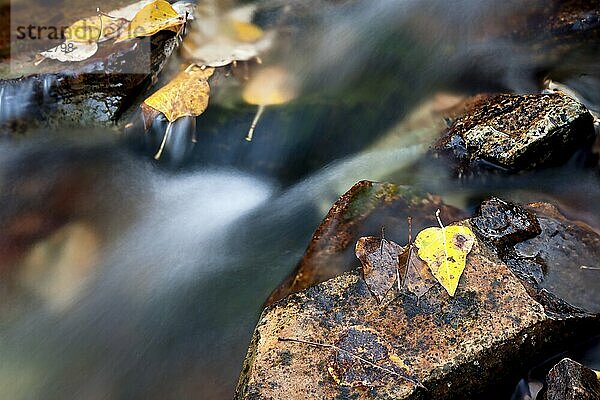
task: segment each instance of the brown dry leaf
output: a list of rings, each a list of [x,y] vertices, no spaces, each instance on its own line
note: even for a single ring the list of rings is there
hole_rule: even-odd
[[[190,116],[195,117],[203,113],[206,109],[208,105],[210,90],[208,79],[214,72],[214,68],[204,68],[194,65],[192,65],[185,70],[181,72],[172,80],[166,85],[147,98],[144,102],[146,106],[144,116],[145,120],[149,111],[148,107],[164,114],[170,123],[184,116]],[[144,113],[144,106],[142,110]]]
[[[365,281],[369,289],[380,303],[385,297],[387,293],[392,287],[398,276],[398,271],[400,264],[399,257],[404,252],[404,248],[394,242],[381,238],[370,236],[368,237],[360,237],[356,244],[355,251],[356,256],[361,262]]]
[[[150,36],[160,31],[169,30],[179,33],[185,21],[185,17],[178,14],[176,10],[165,0],[156,0],[151,3],[146,5],[138,11],[131,21],[127,29],[117,38],[117,42],[138,37]]]
[[[416,378],[409,376],[402,361],[376,331],[360,326],[355,326],[344,330],[336,343],[331,347],[333,351],[328,364],[328,371],[339,386],[362,387],[370,388],[384,385],[391,380],[399,378],[418,386],[422,386]]]
[[[418,249],[411,243],[400,256],[400,266],[405,265],[405,272],[402,284],[408,291],[420,298],[433,287],[437,283],[434,277],[431,273],[428,266],[424,261],[420,259],[417,253]]]

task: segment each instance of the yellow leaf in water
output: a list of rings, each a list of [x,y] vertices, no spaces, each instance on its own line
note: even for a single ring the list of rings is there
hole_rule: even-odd
[[[260,39],[264,34],[263,30],[255,24],[248,22],[233,20],[231,23],[235,33],[237,39],[243,42],[254,42]]]
[[[150,36],[162,30],[170,30],[178,33],[185,21],[183,16],[179,15],[175,9],[165,0],[156,0],[140,9],[131,21],[128,27],[116,40],[119,41],[140,37]]]
[[[120,31],[128,21],[122,18],[112,18],[106,15],[100,15],[78,20],[67,28],[64,33],[67,41],[83,43],[100,42],[110,39],[118,35]]]
[[[245,101],[250,104],[265,106],[272,105],[278,105],[286,103],[292,100],[295,96],[295,85],[293,80],[287,71],[280,67],[274,66],[261,69],[249,82],[244,89],[242,96]]]
[[[246,138],[247,141],[251,141],[257,124],[264,110],[265,106],[283,104],[292,100],[296,95],[296,87],[295,82],[286,70],[280,67],[274,66],[261,69],[249,82],[246,86],[242,94],[243,99],[248,103],[259,106],[256,114],[252,122]]]
[[[180,73],[166,85],[153,94],[144,101],[144,104],[154,109],[163,113],[170,122],[172,122],[183,116],[197,116],[203,113],[206,109],[208,105],[210,89],[208,82],[208,78],[213,74],[215,68],[203,68],[193,65]]]
[[[472,248],[476,238],[470,228],[463,226],[448,226],[442,228],[432,227],[422,230],[417,236],[415,240],[415,244],[418,248],[418,256],[427,263],[433,275],[436,279],[446,290],[450,296],[454,296],[458,283],[466,264],[466,257]]]

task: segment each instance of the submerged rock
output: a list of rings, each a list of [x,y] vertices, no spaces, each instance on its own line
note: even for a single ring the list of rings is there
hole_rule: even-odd
[[[570,359],[566,358],[555,365],[548,374],[547,379],[547,390],[545,400],[595,400],[600,399],[600,382],[596,372]]]
[[[303,257],[292,274],[269,296],[268,305],[284,297],[351,270],[360,265],[355,256],[355,244],[360,236],[380,236],[382,228],[385,228],[385,237],[401,244],[406,242],[408,238],[407,218],[412,217],[413,229],[415,233],[427,226],[436,224],[435,213],[437,209],[441,209],[441,219],[449,224],[464,217],[464,213],[458,209],[444,204],[439,197],[419,192],[407,186],[401,186],[389,183],[379,183],[367,181],[359,181],[335,202],[315,232]]]
[[[485,97],[468,112],[455,120],[445,134],[434,146],[434,153],[449,156],[456,165],[457,172],[461,174],[480,167],[494,168],[509,171],[527,170],[559,163],[566,161],[577,149],[591,144],[594,138],[593,117],[584,106],[568,96],[560,93],[523,95],[501,94]]]

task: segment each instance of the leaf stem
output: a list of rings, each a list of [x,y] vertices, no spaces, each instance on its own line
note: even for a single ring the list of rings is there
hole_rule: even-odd
[[[247,135],[245,139],[247,141],[252,141],[254,131],[256,127],[258,122],[264,111],[265,107],[264,105],[259,105],[258,108],[257,112],[252,122],[249,130]]]
[[[154,158],[155,160],[159,160],[162,154],[167,140],[172,130],[172,122],[169,122],[165,131],[165,133],[159,149],[155,155]]]

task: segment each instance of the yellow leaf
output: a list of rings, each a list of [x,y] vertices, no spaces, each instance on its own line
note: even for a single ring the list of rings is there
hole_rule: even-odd
[[[250,104],[266,106],[271,105],[280,105],[288,102],[295,97],[295,85],[289,74],[281,67],[274,66],[261,69],[250,81],[246,86],[242,94],[243,100]]]
[[[193,65],[180,73],[166,85],[153,94],[144,101],[144,104],[154,109],[163,113],[170,122],[172,122],[183,116],[197,116],[203,113],[206,109],[208,105],[210,89],[208,82],[208,78],[213,74],[215,68],[203,68]]]
[[[138,11],[131,21],[127,29],[118,37],[116,42],[137,37],[141,37],[150,36],[162,30],[170,30],[178,33],[185,21],[183,16],[179,15],[175,9],[165,0],[155,0]]]
[[[66,28],[64,33],[67,41],[74,42],[84,43],[99,42],[110,39],[118,35],[120,31],[128,21],[121,18],[112,18],[106,15],[100,15],[78,20],[67,28]]]
[[[256,25],[249,22],[234,20],[231,23],[237,39],[243,42],[254,42],[258,40],[262,37],[264,33],[262,29]]]
[[[295,82],[283,67],[272,66],[261,69],[250,81],[246,86],[242,94],[243,99],[248,103],[259,106],[256,114],[252,122],[246,138],[247,141],[251,141],[257,124],[266,106],[283,104],[288,102],[296,96],[296,87]]]
[[[466,256],[470,251],[475,241],[474,233],[467,227],[463,226],[449,226],[441,228],[433,227],[422,230],[417,236],[415,240],[415,244],[418,248],[418,255],[422,260],[426,262],[435,278],[446,290],[450,296],[454,296],[458,283],[466,264]]]

